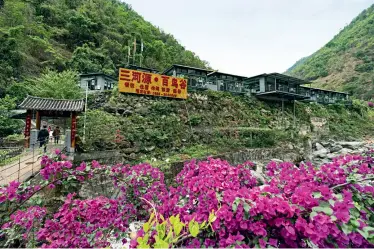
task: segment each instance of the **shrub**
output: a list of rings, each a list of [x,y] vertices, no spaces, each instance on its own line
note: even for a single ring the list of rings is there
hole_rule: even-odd
[[[41,174],[43,178],[39,185],[13,182],[0,190],[0,201],[2,228],[8,246],[77,247],[98,247],[108,246],[110,236],[125,241],[130,222],[137,220],[148,220],[131,241],[131,247],[239,247],[369,247],[374,244],[374,168],[374,150],[361,155],[348,155],[336,157],[329,163],[316,167],[309,163],[297,166],[287,162],[279,163],[271,162],[267,165],[265,173],[265,184],[259,186],[252,172],[254,164],[249,162],[242,165],[233,166],[225,161],[210,158],[206,161],[197,162],[193,160],[187,163],[176,178],[176,187],[166,187],[162,172],[148,164],[106,166],[94,161],[90,164],[82,163],[76,167],[57,151],[58,156],[54,158],[43,157]],[[32,199],[43,190],[68,185],[73,181],[83,182],[91,179],[95,175],[107,175],[112,180],[117,192],[111,198],[100,196],[90,199],[81,199],[74,193],[69,193],[64,202],[55,212],[40,203]]]

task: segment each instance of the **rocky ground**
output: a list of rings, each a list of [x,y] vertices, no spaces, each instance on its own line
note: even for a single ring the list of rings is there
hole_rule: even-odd
[[[350,154],[359,154],[363,152],[368,149],[373,148],[373,141],[369,140],[360,142],[348,142],[344,141],[338,142],[333,140],[329,140],[325,142],[317,142],[313,144],[313,149],[311,161],[315,164],[320,165],[329,162],[333,158],[339,155]]]

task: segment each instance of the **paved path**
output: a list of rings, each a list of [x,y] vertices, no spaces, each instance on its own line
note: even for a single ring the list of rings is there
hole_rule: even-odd
[[[41,158],[43,154],[43,150],[41,148],[37,148],[34,152],[28,150],[24,152],[18,161],[15,161],[7,165],[0,167],[0,185],[5,185],[12,181],[18,181],[22,182],[31,176],[31,175],[40,170],[40,164]],[[50,143],[47,147],[47,155],[54,154],[56,148],[62,149],[65,146],[62,144],[55,145]]]

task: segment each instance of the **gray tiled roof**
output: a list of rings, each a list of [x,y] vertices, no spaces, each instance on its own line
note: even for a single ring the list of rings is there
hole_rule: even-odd
[[[27,96],[27,97],[18,107],[22,109],[33,110],[58,111],[70,111],[79,112],[84,110],[84,108],[85,104],[83,99],[78,100],[58,99],[43,98],[31,96]]]

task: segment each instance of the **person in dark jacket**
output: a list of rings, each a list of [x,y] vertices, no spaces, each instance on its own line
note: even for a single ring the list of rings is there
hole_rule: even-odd
[[[47,148],[46,146],[48,142],[49,134],[47,128],[47,127],[48,126],[44,125],[42,130],[39,131],[38,136],[38,140],[40,143],[40,149],[44,144],[44,153],[45,153]]]
[[[58,126],[54,129],[53,134],[55,144],[58,144],[59,142],[60,134],[61,132],[59,126]]]

